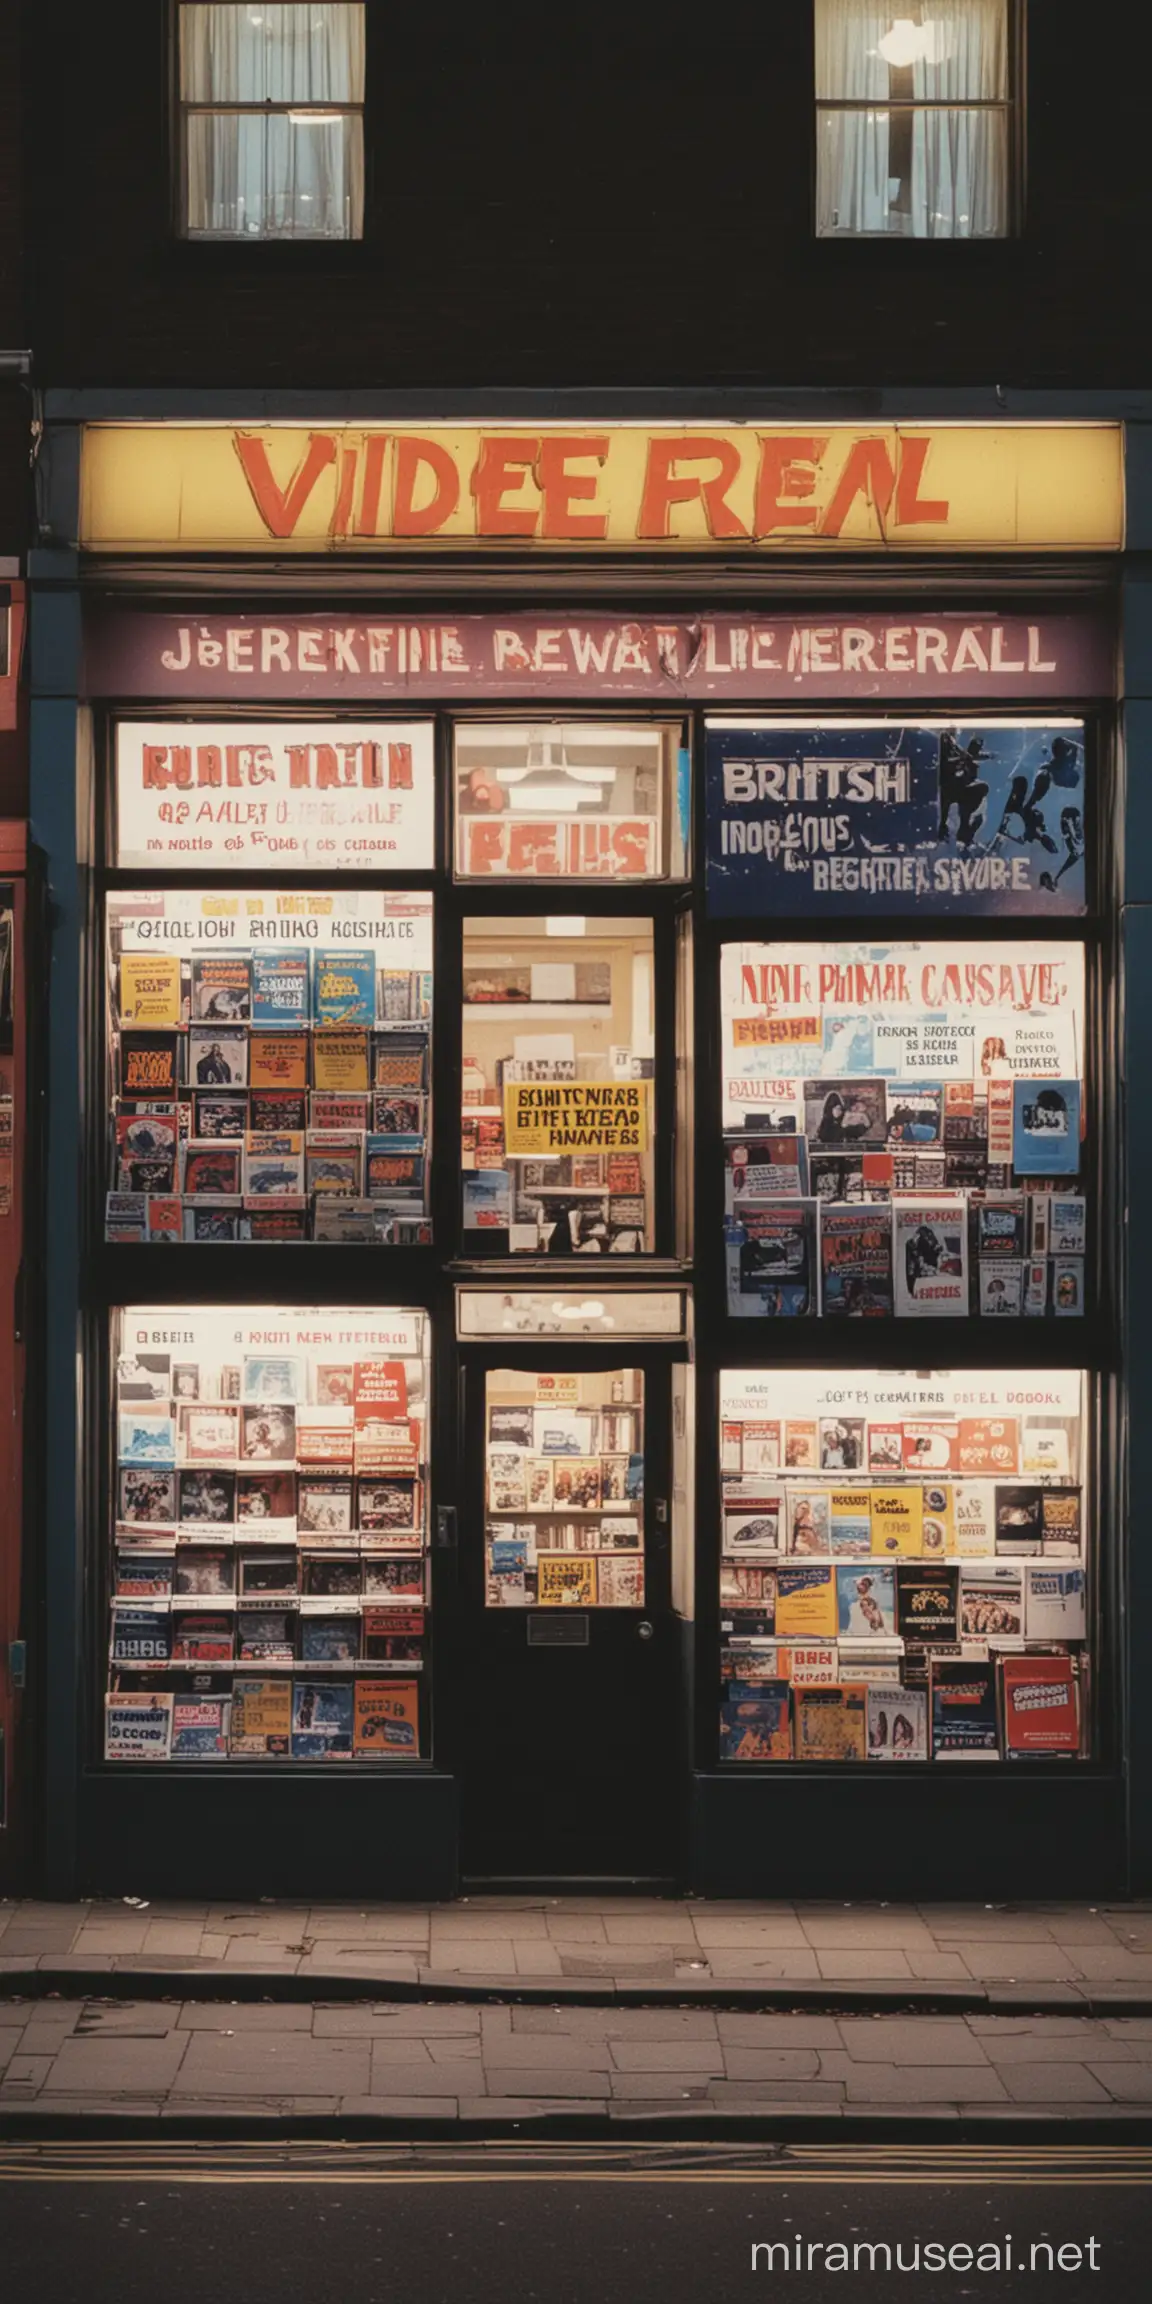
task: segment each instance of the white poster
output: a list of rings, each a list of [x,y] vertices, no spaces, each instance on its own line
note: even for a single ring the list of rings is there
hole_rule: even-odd
[[[109,916],[125,952],[176,951],[191,957],[207,950],[245,954],[285,950],[374,948],[377,969],[425,973],[433,968],[433,898],[422,892],[294,889],[266,890],[229,888],[209,890],[181,888],[118,893],[109,898]],[[255,1022],[266,1021],[257,1009]]]
[[[434,861],[434,739],[432,722],[206,722],[208,721],[119,722],[116,732],[116,863],[122,867],[222,868],[229,870],[315,868],[330,871],[430,869]]]
[[[876,1078],[899,1081],[964,1082],[1015,1075],[1078,1078],[1083,1060],[1084,961],[1082,947],[1068,944],[1011,944],[991,940],[940,944],[727,944],[722,950],[723,1124],[726,1129],[787,1127],[801,1115],[803,1079]]]

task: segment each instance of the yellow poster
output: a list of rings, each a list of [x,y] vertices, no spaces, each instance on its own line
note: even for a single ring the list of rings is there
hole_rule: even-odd
[[[178,1027],[182,1018],[181,969],[178,955],[160,952],[150,953],[123,953],[120,962],[120,1022],[132,1026]]]
[[[838,1627],[837,1601],[834,1571],[831,1565],[793,1565],[789,1563],[780,1565],[777,1576],[777,1597],[775,1627],[777,1636],[803,1635],[818,1638],[835,1638]]]
[[[910,1485],[873,1489],[871,1499],[871,1549],[874,1554],[919,1556],[922,1550],[923,1528],[923,1500],[921,1487]]]
[[[369,1083],[369,1057],[367,1028],[352,1027],[318,1030],[313,1037],[313,1078],[316,1089],[342,1092],[367,1090]]]
[[[645,1152],[649,1143],[650,1081],[511,1083],[504,1088],[505,1143],[508,1156],[556,1156],[575,1151]]]
[[[594,1558],[577,1558],[543,1553],[538,1556],[538,1605],[550,1605],[591,1607],[596,1605],[596,1563]]]
[[[950,424],[613,426],[574,428],[537,423],[474,427],[97,424],[83,430],[80,542],[88,549],[125,551],[223,549],[378,551],[383,545],[436,551],[494,539],[547,550],[689,548],[761,553],[775,549],[1119,549],[1123,540],[1123,444],[1119,424]]]
[[[266,1753],[277,1750],[287,1753],[290,1741],[292,1692],[290,1679],[248,1678],[237,1678],[234,1687],[230,1742],[233,1752]]]

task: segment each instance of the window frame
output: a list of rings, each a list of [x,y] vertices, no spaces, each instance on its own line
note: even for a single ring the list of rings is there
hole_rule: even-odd
[[[364,4],[365,88],[360,100],[318,102],[265,100],[261,103],[194,101],[183,95],[181,57],[181,19],[187,0],[170,0],[168,73],[171,133],[170,215],[173,235],[183,246],[225,248],[353,248],[366,239],[369,204],[369,157],[365,123],[368,112],[368,81],[371,10]],[[324,234],[285,234],[191,231],[189,227],[189,154],[188,121],[193,117],[241,116],[267,119],[293,113],[338,114],[341,119],[359,119],[361,126],[361,210],[359,231],[335,236]]]
[[[811,105],[809,139],[809,240],[819,246],[876,247],[903,251],[941,248],[994,249],[1023,238],[1026,220],[1026,6],[1023,0],[1007,0],[1007,92],[1004,98],[957,101],[948,99],[885,99],[868,105],[861,99],[822,99],[816,95],[816,0],[812,0],[809,27]],[[884,112],[980,111],[1001,113],[1006,117],[1008,146],[1005,227],[1001,234],[976,236],[944,235],[930,239],[902,233],[820,232],[818,225],[818,186],[820,131],[823,114],[865,110]]]

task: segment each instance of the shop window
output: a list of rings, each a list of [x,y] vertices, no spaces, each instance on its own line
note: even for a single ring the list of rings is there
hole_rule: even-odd
[[[182,140],[181,228],[185,237],[200,239],[348,240],[363,236],[365,6],[350,4],[281,5],[262,0],[260,5],[181,5],[179,9],[179,75]]]
[[[423,1692],[427,1634],[428,1321],[422,1312],[175,1307],[126,1308],[112,1318],[114,1504],[105,1754],[112,1761],[412,1761],[429,1753],[430,1720]]]
[[[105,1236],[116,1242],[335,1242],[408,1246],[428,1244],[433,899],[429,894],[236,888],[117,891],[107,898],[108,1180]]]
[[[740,1369],[720,1373],[720,1753],[725,1761],[1074,1760],[1090,1752],[1090,1601],[1084,1377],[1078,1373],[879,1373]]]
[[[639,1608],[645,1605],[644,1510],[644,1379],[639,1369],[550,1373],[504,1369],[489,1372],[486,1379],[485,1603],[488,1608]]]
[[[1085,977],[1083,948],[1073,942],[726,944],[721,951],[727,1309],[739,1317],[1063,1317],[1083,1314],[1088,1286],[1088,1179],[1095,1169],[1085,1096]]]
[[[456,867],[459,879],[588,879],[606,882],[682,877],[685,872],[688,816],[688,752],[682,728],[649,724],[473,722],[458,724],[455,734]]]
[[[655,1009],[652,926],[644,921],[563,915],[546,917],[475,917],[464,921],[462,1071],[462,1226],[468,1254],[628,1255],[653,1249]]]
[[[892,6],[874,0],[815,0],[816,228],[819,237],[1001,238],[1010,231],[1013,119],[1008,0],[900,0]]]

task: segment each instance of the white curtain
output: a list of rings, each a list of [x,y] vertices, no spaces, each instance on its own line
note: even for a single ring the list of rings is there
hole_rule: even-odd
[[[893,0],[883,7],[874,0],[816,0],[816,98],[861,103],[861,111],[818,113],[817,228],[820,234],[906,233],[918,237],[990,236],[1007,229],[1008,145],[1006,115],[961,109],[966,101],[1003,99],[1007,93],[1007,0]],[[890,177],[892,139],[888,113],[862,107],[885,104],[891,92],[890,67],[879,46],[902,17],[912,25],[909,60],[913,97],[957,105],[957,110],[913,114],[910,202],[898,212],[893,209],[899,183]]]
[[[331,238],[360,236],[363,210],[363,139],[359,114],[336,114],[322,119],[256,111],[249,113],[187,113],[187,227],[191,235]],[[365,13],[363,4],[250,5],[185,5],[180,8],[181,90],[185,104],[332,105],[363,102]]]
[[[889,131],[886,113],[826,111],[818,115],[817,232],[876,233],[889,229]],[[870,0],[816,0],[816,97],[847,101],[883,101],[888,95],[888,67],[877,45],[892,21],[889,9]]]
[[[977,237],[1004,233],[1007,223],[1008,193],[1007,114],[959,109],[953,112],[918,112],[914,119],[912,165],[912,211],[916,236]],[[954,0],[921,0],[919,16],[933,43],[929,57],[913,66],[914,94],[942,101],[1003,99],[1007,93],[1007,11],[1003,0],[969,0],[960,8]]]

